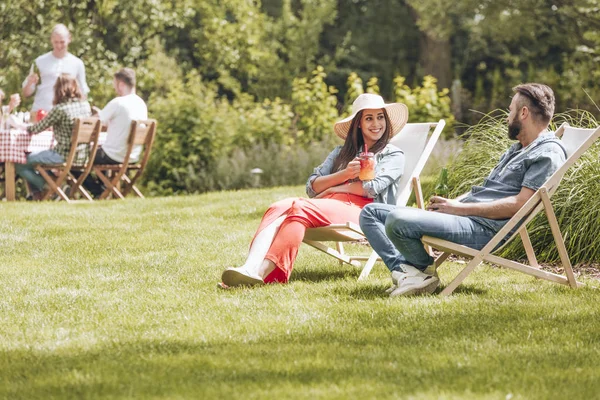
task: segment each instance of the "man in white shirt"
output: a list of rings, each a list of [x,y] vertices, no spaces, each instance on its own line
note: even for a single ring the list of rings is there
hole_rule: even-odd
[[[86,96],[90,90],[86,82],[85,69],[83,62],[77,57],[68,52],[68,46],[71,41],[71,35],[66,26],[62,24],[58,24],[53,29],[51,35],[52,51],[37,57],[34,63],[39,72],[40,76],[34,71],[34,66],[33,64],[29,75],[23,83],[23,88],[22,93],[24,97],[29,97],[35,93],[34,102],[32,108],[32,113],[41,110],[49,111],[53,107],[54,87],[57,79],[61,74],[66,73],[76,77],[82,93]]]
[[[107,135],[106,140],[102,146],[98,148],[93,164],[119,164],[123,162],[127,152],[127,140],[130,132],[131,122],[135,120],[144,120],[148,119],[147,107],[143,99],[136,94],[136,78],[135,71],[130,68],[123,68],[114,74],[113,86],[118,96],[112,100],[101,110],[93,107],[102,123],[107,129]],[[100,195],[104,189],[102,183],[88,177],[83,185],[94,195]],[[143,145],[134,145],[128,162],[138,162]]]
[[[107,137],[105,142],[98,150],[94,163],[97,164],[117,164],[123,162],[127,151],[127,139],[130,132],[131,122],[134,120],[144,120],[148,119],[147,107],[143,99],[136,94],[136,78],[135,71],[130,68],[123,68],[114,74],[113,86],[118,96],[110,101],[103,109],[98,111],[98,115],[103,125],[107,126]],[[132,150],[129,162],[138,162],[142,149],[142,145],[135,145]]]

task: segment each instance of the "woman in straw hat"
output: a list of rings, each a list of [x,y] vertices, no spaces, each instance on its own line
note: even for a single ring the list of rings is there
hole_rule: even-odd
[[[373,94],[362,94],[353,102],[352,115],[334,124],[334,132],[345,141],[342,146],[337,146],[307,180],[306,189],[309,198],[290,198],[272,204],[264,215],[251,244],[249,254],[245,264],[238,268],[229,268],[223,271],[221,288],[243,285],[249,286],[278,282],[288,282],[299,247],[302,242],[306,229],[348,222],[358,224],[360,211],[366,205],[372,202],[395,204],[399,180],[404,170],[404,155],[402,151],[389,143],[390,139],[400,131],[408,119],[407,106],[399,103],[385,104],[381,96]],[[374,154],[377,162],[375,169],[375,179],[359,181],[360,163],[356,157],[366,147]]]

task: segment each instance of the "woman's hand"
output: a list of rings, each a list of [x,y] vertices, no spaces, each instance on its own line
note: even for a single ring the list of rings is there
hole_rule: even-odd
[[[457,215],[462,215],[465,208],[465,204],[453,199],[448,199],[438,196],[433,196],[430,200],[427,210],[432,211],[440,212],[448,214]]]
[[[359,176],[360,170],[360,162],[358,158],[355,158],[351,161],[350,161],[344,171],[345,171],[347,180],[351,180],[356,178]]]

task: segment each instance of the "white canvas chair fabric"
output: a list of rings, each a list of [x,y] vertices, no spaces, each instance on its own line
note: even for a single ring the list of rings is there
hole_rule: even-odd
[[[449,296],[481,262],[488,262],[553,282],[563,284],[574,288],[583,285],[575,279],[572,267],[550,199],[557,189],[566,171],[580,159],[581,155],[600,137],[600,127],[593,129],[574,128],[565,123],[556,132],[556,136],[561,138],[563,144],[567,151],[567,160],[534,194],[494,237],[490,241],[482,250],[476,250],[451,242],[428,236],[422,238],[422,243],[444,252],[435,260],[435,267],[441,265],[450,254],[460,255],[471,259],[464,269],[458,274],[452,282],[441,291],[441,296]],[[540,270],[535,255],[526,227],[529,222],[543,209],[546,215],[566,275],[561,275]],[[503,247],[513,239],[518,233],[521,237],[527,256],[530,265],[510,260],[494,255]],[[510,232],[518,226],[511,236],[501,247],[495,249]]]
[[[425,123],[409,123],[389,142],[404,151],[405,159],[405,165],[404,172],[400,180],[396,204],[405,207],[414,189],[418,208],[424,208],[422,192],[419,177],[445,125],[444,119],[437,122]],[[346,263],[361,268],[361,261],[367,261],[360,274],[359,281],[367,277],[378,257],[373,250],[370,256],[358,255],[352,256],[344,252],[343,242],[354,242],[367,240],[358,225],[350,222],[343,224],[336,224],[323,227],[307,229],[303,242],[339,260],[340,264]],[[323,242],[335,242],[335,249]]]

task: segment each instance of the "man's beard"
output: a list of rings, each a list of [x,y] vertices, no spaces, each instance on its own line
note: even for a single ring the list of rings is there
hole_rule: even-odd
[[[522,128],[522,124],[521,122],[517,120],[512,122],[508,124],[508,137],[512,140],[516,140]]]

